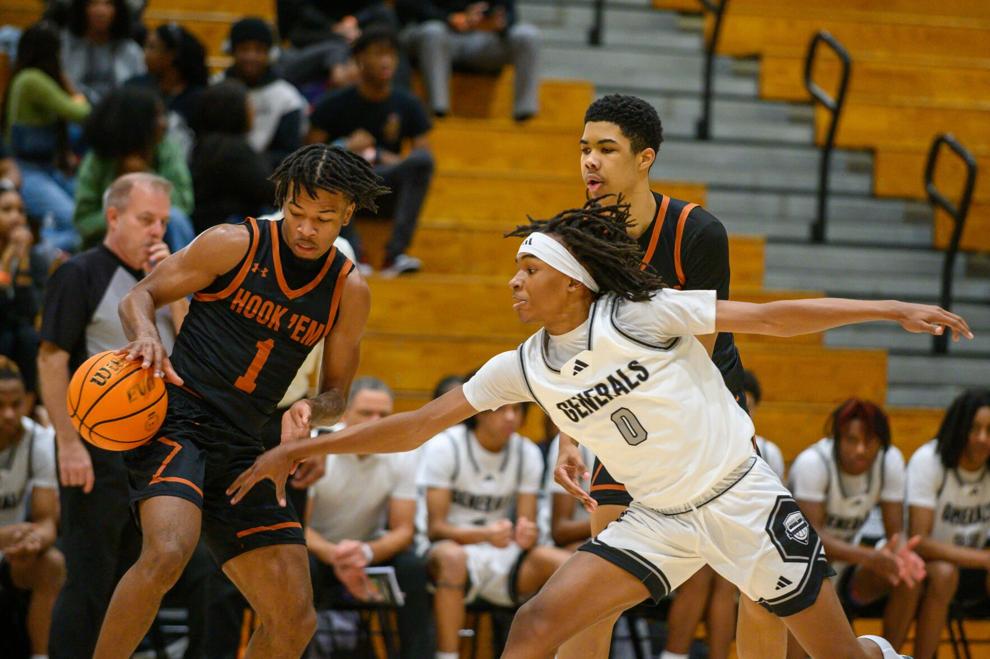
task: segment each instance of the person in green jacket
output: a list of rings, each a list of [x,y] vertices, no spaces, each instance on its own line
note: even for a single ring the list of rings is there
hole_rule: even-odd
[[[115,179],[124,174],[138,172],[152,172],[168,180],[173,184],[169,225],[165,238],[173,253],[187,245],[195,235],[190,218],[194,203],[191,175],[180,147],[165,136],[166,114],[160,98],[152,90],[124,86],[110,93],[95,107],[85,126],[85,137],[91,148],[81,162],[76,189],[76,204],[73,221],[86,249],[101,242],[106,231],[106,223],[103,211],[103,194]]]
[[[79,237],[72,224],[74,180],[68,173],[72,153],[69,148],[67,122],[82,122],[90,112],[90,106],[83,96],[75,92],[63,74],[60,62],[60,39],[57,29],[50,23],[43,21],[26,28],[19,41],[16,60],[3,99],[3,105],[0,111],[0,128],[7,152],[14,157],[21,174],[21,192],[28,215],[40,218],[44,221],[42,236],[45,241],[62,250],[73,251],[79,247]]]

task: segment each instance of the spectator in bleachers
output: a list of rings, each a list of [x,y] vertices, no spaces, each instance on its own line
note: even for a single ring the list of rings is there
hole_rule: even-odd
[[[189,127],[200,95],[208,83],[208,73],[205,48],[196,36],[176,23],[165,23],[148,32],[144,47],[144,57],[147,73],[134,77],[127,81],[128,85],[148,87],[155,90],[161,97],[167,111],[167,134],[180,148],[186,158],[191,151],[193,138]]]
[[[551,441],[545,457],[545,470],[543,488],[545,495],[543,518],[550,538],[555,545],[573,551],[591,536],[591,532],[588,513],[582,505],[554,480],[553,470],[557,460],[560,437],[556,435]],[[586,465],[594,464],[594,456],[586,446],[580,445],[580,449]],[[590,473],[588,478],[582,478],[581,485],[587,490],[590,486]]]
[[[20,591],[30,594],[26,617],[27,633],[32,657],[47,656],[53,605],[65,578],[65,563],[62,555],[55,546],[58,518],[58,493],[55,472],[54,433],[24,415],[26,391],[18,367],[11,361],[0,355],[0,464],[4,465],[0,482],[0,594],[10,595]],[[15,630],[5,629],[4,650],[13,654],[15,644]],[[0,608],[0,614],[6,620],[16,619],[19,612]],[[18,598],[2,597],[7,602]]]
[[[306,540],[310,552],[317,606],[333,606],[343,588],[357,601],[371,600],[365,567],[375,565],[393,566],[400,589],[405,594],[405,605],[397,612],[402,659],[420,659],[431,656],[429,599],[426,588],[426,566],[413,549],[414,527],[417,502],[415,455],[411,453],[327,456],[325,475],[311,489],[307,510]],[[351,387],[347,407],[336,429],[384,418],[393,412],[393,396],[386,384],[377,378],[363,377],[355,380]]]
[[[248,88],[248,93],[253,110],[252,120],[247,139],[253,149],[266,157],[269,168],[273,170],[282,160],[301,145],[307,126],[307,102],[296,88],[278,75],[271,65],[270,54],[274,41],[274,36],[269,25],[262,18],[248,17],[233,24],[230,31],[229,42],[233,65],[222,74],[222,78],[241,80]]]
[[[11,155],[15,158],[22,177],[21,191],[28,215],[44,218],[43,239],[54,247],[70,252],[79,248],[80,240],[72,221],[74,205],[74,178],[69,174],[72,155],[68,143],[67,122],[80,122],[90,113],[90,106],[83,95],[75,92],[63,74],[60,61],[60,41],[58,32],[52,24],[42,21],[24,30],[18,45],[18,53],[3,100],[0,122],[3,136]]]
[[[924,575],[923,562],[911,548],[918,542],[906,542],[903,531],[904,509],[904,459],[899,449],[892,445],[888,416],[874,403],[853,398],[840,404],[831,416],[828,436],[803,451],[792,464],[789,485],[799,506],[820,537],[832,566],[838,575],[836,589],[847,614],[854,615],[867,605],[889,595],[884,611],[883,635],[896,650],[905,642],[920,592],[918,584]],[[859,544],[858,536],[873,508],[881,507],[885,539],[874,547]],[[791,637],[791,656],[804,656]]]
[[[380,206],[379,215],[393,217],[393,230],[385,249],[384,274],[396,275],[420,270],[420,260],[405,253],[411,243],[434,169],[434,162],[428,141],[430,121],[421,103],[409,92],[394,88],[392,82],[398,60],[398,43],[396,35],[387,25],[377,25],[367,28],[354,43],[353,52],[359,71],[359,84],[329,94],[319,101],[310,117],[312,125],[306,140],[310,142],[334,142],[363,157],[375,166],[375,171],[392,190]],[[341,232],[353,244],[360,260],[362,255],[354,222]],[[406,155],[400,155],[406,143],[410,149]]]
[[[274,183],[268,179],[271,171],[265,158],[251,148],[247,141],[252,115],[247,89],[239,80],[232,79],[223,81],[209,88],[203,95],[194,117],[193,126],[196,132],[196,141],[190,166],[195,200],[192,222],[197,234],[214,225],[228,221],[237,221],[271,211],[274,200]]]
[[[121,453],[106,451],[82,441],[69,419],[65,403],[70,374],[92,354],[128,344],[116,310],[120,300],[135,284],[170,253],[163,239],[169,218],[171,183],[158,176],[144,173],[121,176],[108,188],[105,206],[107,233],[102,244],[74,257],[55,271],[45,291],[39,361],[40,391],[55,428],[61,505],[61,547],[67,562],[68,578],[54,609],[50,653],[52,659],[92,656],[102,620],[117,580],[137,557],[140,549],[140,535],[129,508],[127,471]],[[166,347],[170,349],[187,308],[185,299],[158,311],[157,326]]]
[[[450,112],[449,81],[453,67],[484,73],[497,73],[507,64],[514,65],[515,81],[514,119],[522,122],[538,113],[540,31],[534,25],[518,22],[514,0],[491,0],[484,2],[469,0],[398,0],[398,7],[403,16],[415,22],[403,32],[403,42],[409,47],[423,77],[433,113],[442,117]]]
[[[430,439],[421,456],[420,487],[426,489],[427,533],[433,544],[427,555],[430,574],[436,587],[434,602],[438,640],[437,659],[457,659],[460,632],[465,616],[465,605],[480,600],[502,607],[515,607],[535,593],[570,554],[556,547],[538,546],[537,501],[543,470],[543,459],[538,446],[517,433],[525,416],[525,405],[514,404],[477,414],[462,425],[457,425]],[[509,517],[515,509],[515,522]]]
[[[171,210],[165,239],[172,251],[177,251],[190,242],[195,235],[190,217],[194,202],[191,174],[179,147],[165,135],[165,110],[156,94],[150,90],[133,87],[124,87],[112,92],[94,109],[85,126],[86,136],[91,148],[80,165],[76,190],[76,206],[73,220],[86,248],[93,247],[102,241],[107,229],[107,220],[103,203],[104,193],[115,179],[124,174],[142,172],[154,173],[171,182]]]
[[[927,576],[917,618],[914,653],[915,659],[930,659],[935,656],[950,603],[954,598],[959,601],[985,600],[990,591],[988,534],[990,530],[990,517],[985,513],[990,507],[990,390],[972,388],[958,396],[947,409],[936,438],[917,449],[910,459],[907,470],[908,533],[923,536],[916,550],[926,561]]]
[[[783,482],[785,475],[785,465],[782,453],[779,447],[773,442],[758,434],[754,438],[757,448],[761,456],[779,477]],[[761,403],[762,397],[762,389],[756,374],[749,370],[745,370],[743,374],[743,391],[746,398],[747,410],[751,417]]]
[[[283,51],[279,61],[279,69],[284,77],[298,87],[308,92],[313,87],[317,96],[328,88],[336,88],[353,83],[353,68],[348,63],[351,47],[364,29],[371,25],[385,23],[398,30],[398,21],[390,4],[379,0],[277,0],[278,30],[293,46]]]
[[[68,8],[67,25],[62,34],[62,65],[66,75],[75,87],[86,96],[90,103],[95,105],[109,92],[133,77],[145,72],[145,63],[141,47],[131,38],[131,24],[130,10],[124,0],[73,0]]]
[[[23,201],[18,191],[10,181],[0,178],[0,355],[6,355],[16,363],[22,375],[26,389],[26,414],[33,410],[37,389],[37,377],[36,360],[39,340],[35,325],[47,276],[49,263],[41,249],[36,245],[24,211]]]

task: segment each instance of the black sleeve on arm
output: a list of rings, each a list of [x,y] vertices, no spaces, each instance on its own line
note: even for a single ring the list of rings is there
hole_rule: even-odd
[[[302,110],[295,110],[282,116],[267,150],[268,158],[273,169],[285,158],[301,146]]]
[[[421,136],[431,130],[432,125],[428,115],[421,101],[410,94],[404,106],[404,114],[406,115],[403,120],[404,128],[406,134],[402,137],[413,139]]]
[[[40,338],[54,344],[71,355],[83,338],[92,313],[91,302],[84,272],[73,262],[69,261],[58,268],[49,279],[44,297]]]
[[[717,299],[729,299],[730,282],[729,248],[727,231],[720,221],[703,208],[698,207],[692,210],[685,224],[681,246],[681,261],[685,279],[684,289],[703,290],[717,290]]]

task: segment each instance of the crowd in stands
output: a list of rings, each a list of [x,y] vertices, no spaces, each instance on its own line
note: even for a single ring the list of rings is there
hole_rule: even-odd
[[[116,309],[119,299],[159,262],[216,224],[274,213],[269,175],[282,158],[305,143],[333,143],[363,156],[393,191],[376,214],[394,221],[382,264],[386,276],[418,271],[423,264],[409,252],[436,165],[428,140],[433,124],[450,113],[451,70],[494,73],[510,63],[516,72],[512,119],[524,122],[538,113],[539,31],[518,19],[512,0],[479,3],[460,0],[278,0],[278,26],[250,16],[231,25],[227,46],[233,63],[210,77],[204,45],[181,24],[142,25],[140,0],[65,0],[51,3],[46,18],[22,31],[0,109],[0,615],[2,635],[21,656],[84,656],[93,645],[116,581],[137,554],[141,537],[128,508],[126,473],[119,455],[85,447],[72,431],[63,402],[70,374],[90,354],[126,344]],[[520,436],[527,409],[517,404],[485,413],[442,433],[413,454],[327,457],[324,474],[310,483],[298,473],[292,497],[305,522],[316,601],[321,611],[375,602],[381,590],[366,568],[391,567],[406,603],[396,611],[402,658],[456,657],[467,606],[483,603],[510,610],[536,591],[590,534],[587,512],[552,479],[559,438]],[[948,408],[937,437],[906,457],[896,447],[884,409],[868,401],[848,400],[836,408],[823,439],[803,451],[786,472],[780,448],[757,436],[758,450],[790,488],[832,557],[842,601],[852,616],[879,607],[887,638],[902,644],[915,621],[915,657],[932,657],[953,598],[986,598],[990,515],[990,392],[963,392]],[[174,602],[191,612],[187,657],[235,657],[248,620],[243,600],[203,550],[197,552],[176,590]],[[664,659],[687,658],[699,620],[706,619],[710,657],[727,657],[735,629],[737,592],[707,567],[678,590],[670,614]],[[369,375],[356,379],[338,429],[391,415],[394,395],[382,381]],[[906,547],[923,561],[927,576],[920,584],[901,579],[895,565]],[[173,338],[187,308],[182,300],[159,311],[159,330],[166,342]],[[365,273],[370,271],[359,240],[363,218],[344,233]],[[748,373],[745,387],[751,412],[760,404],[760,384]],[[409,91],[413,69],[423,78],[424,100]],[[285,396],[286,406],[306,395],[307,378]],[[438,394],[464,381],[455,375],[438,384]]]

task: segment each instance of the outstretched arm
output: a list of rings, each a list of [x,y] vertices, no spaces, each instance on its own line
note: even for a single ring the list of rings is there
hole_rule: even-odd
[[[716,302],[716,331],[721,332],[736,332],[786,337],[818,332],[846,325],[872,321],[891,321],[899,323],[906,331],[917,333],[942,334],[948,327],[957,341],[960,337],[972,338],[973,334],[965,320],[959,316],[935,306],[902,302],[894,300],[874,301],[832,298],[775,301],[761,304],[722,300]]]
[[[467,401],[460,386],[414,411],[399,413],[377,421],[346,428],[336,433],[322,434],[310,441],[283,444],[267,452],[233,482],[226,493],[233,496],[232,502],[236,503],[257,483],[267,478],[275,482],[279,503],[285,505],[284,483],[295,464],[311,456],[333,453],[354,453],[361,454],[403,452],[414,449],[438,433],[476,414],[477,410]]]

